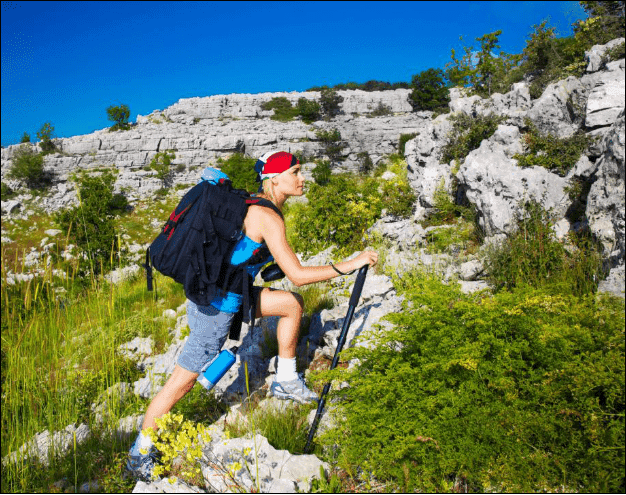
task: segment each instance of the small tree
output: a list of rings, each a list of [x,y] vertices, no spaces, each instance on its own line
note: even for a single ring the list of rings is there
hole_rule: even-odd
[[[99,273],[101,264],[111,265],[111,261],[115,261],[111,254],[114,248],[115,236],[115,230],[114,215],[124,211],[127,205],[127,200],[123,195],[113,195],[113,186],[116,178],[109,171],[97,176],[87,175],[84,171],[75,179],[78,186],[79,205],[61,212],[57,214],[56,219],[63,230],[69,233],[69,237],[82,253],[90,260],[94,273]]]
[[[446,87],[445,76],[441,69],[431,68],[413,76],[411,85],[413,89],[409,96],[409,102],[412,106],[414,111],[427,110],[433,110],[447,107],[450,100],[448,87]]]
[[[160,152],[155,155],[149,164],[149,168],[155,171],[158,179],[162,180],[163,189],[164,189],[170,186],[171,176],[171,160],[175,159],[176,157],[174,152],[170,150],[164,152]]]
[[[320,104],[314,100],[310,100],[306,98],[302,97],[297,101],[297,106],[299,114],[302,118],[303,122],[309,124],[319,119],[320,117]]]
[[[336,162],[343,161],[343,157],[341,157],[341,152],[346,145],[340,140],[342,139],[340,133],[337,129],[332,129],[327,131],[321,130],[316,131],[316,136],[322,143],[325,155],[326,154],[331,162]]]
[[[128,120],[130,116],[130,108],[126,105],[123,104],[119,106],[110,106],[106,109],[107,115],[109,120],[116,123],[110,128],[110,131],[120,130],[124,130],[129,128]]]
[[[369,174],[373,168],[373,162],[368,152],[366,150],[365,152],[361,152],[357,154],[357,159],[359,163],[359,172],[362,174]]]
[[[336,90],[328,88],[328,89],[321,89],[320,104],[323,112],[325,116],[326,120],[330,120],[334,116],[339,113],[340,109],[340,103],[342,103],[344,99],[343,96],[338,95]]]
[[[29,143],[31,142],[30,138],[30,134],[29,134],[26,132],[25,131],[21,139],[20,143]]]
[[[44,153],[48,153],[54,151],[55,147],[54,143],[52,139],[54,131],[54,127],[51,122],[45,122],[42,126],[38,132],[37,131],[37,136],[40,140],[40,144],[41,148]]]
[[[13,164],[8,174],[8,177],[24,181],[29,188],[43,187],[46,183],[43,165],[44,161],[43,155],[34,152],[29,145],[21,145],[14,154],[13,159]]]

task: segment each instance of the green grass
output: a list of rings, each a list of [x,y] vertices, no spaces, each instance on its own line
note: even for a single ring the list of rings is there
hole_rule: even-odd
[[[17,241],[2,246],[2,457],[14,451],[34,435],[45,430],[53,432],[84,421],[94,432],[94,439],[76,447],[79,478],[98,478],[98,474],[114,470],[115,457],[127,453],[128,442],[109,441],[104,428],[127,416],[144,412],[148,402],[133,395],[125,401],[109,401],[104,424],[97,424],[91,406],[107,388],[119,382],[133,382],[142,376],[134,364],[116,353],[117,347],[137,336],[154,338],[154,354],[162,353],[171,340],[171,321],[161,317],[165,309],[178,307],[185,299],[182,287],[169,279],[156,274],[157,292],[147,293],[144,272],[117,285],[111,285],[98,278],[77,276],[85,262],[75,259],[66,262],[59,256],[67,242],[63,233],[50,240],[58,243],[52,254],[52,262],[43,273],[29,281],[10,285],[7,281],[8,269],[19,274],[33,270],[23,265],[24,257],[32,245],[38,248],[45,230],[56,227],[48,215],[39,214],[7,225],[8,235]],[[3,467],[2,492],[51,491],[53,483],[64,477],[73,481],[75,475],[68,472],[68,459],[52,458],[49,469],[28,462],[22,466],[11,464]],[[151,242],[159,228],[150,226],[155,204],[149,208],[136,208],[133,213],[117,219],[118,227],[129,232],[130,242]],[[178,198],[169,198],[156,205],[156,215],[166,219]],[[196,395],[191,395],[178,406],[188,414],[200,409]],[[207,420],[212,417],[208,408],[200,416]]]

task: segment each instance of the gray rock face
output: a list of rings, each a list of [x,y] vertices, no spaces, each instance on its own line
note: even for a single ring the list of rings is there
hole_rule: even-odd
[[[625,78],[624,59],[607,64],[607,70],[602,73],[603,77],[599,78],[591,90],[587,101],[585,125],[589,128],[594,128],[613,125],[621,111],[623,113],[625,102]]]
[[[582,125],[582,115],[576,115],[575,108],[583,108],[588,94],[587,89],[580,80],[571,76],[566,79],[548,85],[541,97],[534,102],[532,108],[527,112],[527,116],[537,127],[540,132],[544,134],[549,133],[563,138],[572,136]]]
[[[418,204],[424,208],[432,208],[434,192],[443,181],[445,189],[449,189],[451,181],[451,165],[440,163],[441,149],[445,143],[451,127],[446,115],[441,115],[423,128],[417,137],[407,142],[405,146],[405,157],[408,168],[408,178],[418,197]]]
[[[601,69],[604,61],[603,59],[607,51],[625,42],[625,38],[619,38],[610,41],[605,45],[595,45],[591,47],[591,49],[585,52],[585,59],[588,63],[586,71],[589,72],[595,72]]]
[[[475,204],[480,215],[479,223],[487,236],[512,233],[516,228],[516,221],[521,203],[526,200],[533,200],[539,203],[547,210],[552,210],[557,219],[563,217],[570,202],[565,189],[568,184],[567,180],[541,167],[534,167],[523,169],[517,166],[516,161],[508,157],[502,146],[493,140],[484,141],[480,147],[469,154],[458,172],[457,177],[464,188],[468,199]]]
[[[612,267],[624,264],[625,243],[625,187],[624,183],[625,171],[625,157],[624,153],[625,129],[624,109],[604,139],[602,144],[604,151],[597,164],[597,179],[591,187],[587,201],[586,213],[592,233],[601,241]]]

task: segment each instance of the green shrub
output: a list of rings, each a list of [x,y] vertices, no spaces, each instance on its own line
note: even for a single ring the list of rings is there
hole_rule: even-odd
[[[298,114],[302,117],[303,122],[309,124],[320,119],[320,105],[316,101],[301,97],[297,103]]]
[[[399,138],[398,147],[398,153],[403,156],[404,156],[406,143],[417,136],[417,133],[412,133],[408,134],[401,134]]]
[[[30,143],[31,141],[30,134],[29,134],[26,132],[25,131],[20,141],[20,143]]]
[[[435,190],[433,197],[433,211],[429,214],[427,218],[423,223],[423,227],[457,223],[456,222],[460,217],[466,221],[473,221],[475,214],[475,209],[470,205],[461,205],[457,204],[452,200],[445,187],[445,180],[443,177]]]
[[[327,121],[339,113],[340,109],[340,105],[344,100],[343,96],[338,95],[336,90],[327,88],[321,90],[320,99],[320,106],[325,117]]]
[[[382,193],[381,200],[388,214],[401,218],[409,218],[413,212],[413,207],[417,198],[410,184],[404,180],[396,179],[385,181],[381,184]]]
[[[47,180],[43,165],[44,161],[43,154],[39,154],[34,152],[29,145],[21,145],[15,152],[13,156],[13,163],[8,175],[8,177],[24,181],[29,188],[37,188],[47,185],[49,181]]]
[[[8,185],[3,182],[1,184],[1,198],[4,202],[5,201],[12,198],[14,195],[15,197],[15,191],[12,190]]]
[[[315,132],[316,136],[322,143],[325,155],[327,155],[331,162],[338,162],[343,160],[341,153],[346,144],[341,141],[341,133],[335,128],[328,130],[321,129]]]
[[[56,215],[56,219],[62,230],[68,233],[68,237],[89,260],[94,272],[100,272],[101,264],[107,267],[111,267],[119,262],[113,254],[116,246],[116,232],[114,220],[114,216],[124,212],[128,204],[126,198],[121,195],[113,195],[115,176],[109,171],[96,175],[91,176],[82,170],[80,175],[74,178],[78,185],[79,205],[75,207],[61,211]]]
[[[330,162],[326,160],[320,160],[317,164],[312,171],[312,176],[316,184],[323,186],[327,184],[332,176],[332,172],[330,166]]]
[[[498,126],[503,120],[503,118],[492,114],[485,116],[480,115],[473,117],[462,113],[449,116],[448,119],[452,124],[452,128],[447,138],[446,143],[442,149],[442,154],[441,161],[444,163],[449,163],[455,160],[460,164],[471,151],[478,148],[483,140],[491,137],[495,132]]]
[[[390,106],[386,105],[385,105],[381,102],[379,102],[377,106],[373,111],[368,114],[369,117],[373,117],[386,116],[393,115],[393,112]]]
[[[380,216],[383,207],[378,191],[378,181],[371,178],[363,178],[349,174],[331,175],[326,185],[310,184],[306,195],[309,201],[306,205],[298,205],[288,222],[293,230],[289,234],[290,244],[296,252],[307,253],[315,253],[332,245],[339,246],[339,255],[348,254],[363,248],[363,234]]]
[[[45,122],[42,126],[38,132],[37,131],[37,136],[40,140],[40,146],[44,154],[52,152],[55,150],[55,145],[52,139],[54,131],[54,126],[49,122]]]
[[[443,107],[447,108],[449,101],[449,90],[446,86],[445,81],[445,76],[442,70],[431,68],[413,76],[411,85],[413,89],[409,96],[409,102],[412,106],[414,111],[429,110],[435,110]]]
[[[374,165],[369,153],[366,151],[364,152],[359,152],[357,155],[357,159],[359,163],[359,173],[368,175],[372,170]]]
[[[247,190],[249,192],[257,192],[259,184],[256,180],[257,174],[254,168],[257,159],[245,157],[242,153],[236,153],[225,159],[219,158],[217,162],[221,171],[227,174],[230,178],[235,188]]]
[[[125,130],[130,128],[128,121],[130,114],[130,108],[126,105],[123,104],[119,106],[110,106],[106,109],[108,120],[116,123],[108,130],[112,131],[121,130]]]
[[[299,109],[293,107],[290,101],[285,97],[274,97],[269,101],[260,105],[263,110],[274,110],[274,114],[270,118],[273,120],[284,122],[290,121],[299,114]]]
[[[162,181],[163,189],[165,189],[170,186],[172,172],[170,167],[171,161],[176,158],[175,153],[170,150],[163,152],[158,152],[151,161],[148,167],[156,172],[157,178]]]
[[[520,167],[541,166],[564,177],[572,167],[573,168],[590,142],[590,138],[583,134],[576,134],[568,138],[559,138],[551,134],[541,135],[535,125],[527,119],[526,124],[528,131],[523,135],[524,153],[514,155]]]
[[[571,237],[570,241],[574,242],[577,247],[571,253],[563,243],[555,239],[549,215],[537,203],[529,202],[524,205],[524,212],[518,222],[518,231],[506,239],[502,245],[489,251],[487,262],[488,279],[496,287],[510,288],[527,285],[537,288],[551,287],[578,295],[594,292],[602,276],[602,262],[600,252],[586,236]]]
[[[397,327],[369,338],[371,345],[345,350],[342,359],[359,358],[355,368],[323,373],[320,382],[332,377],[351,385],[331,394],[339,397],[340,413],[344,418],[338,428],[319,438],[322,443],[336,444],[339,466],[357,466],[381,480],[392,480],[400,491],[449,491],[455,479],[476,492],[541,492],[545,491],[624,492],[624,303],[616,298],[577,297],[568,293],[553,295],[526,287],[492,296],[463,294],[457,284],[446,285],[437,279],[408,274],[395,284],[405,299],[404,311],[387,316]]]
[[[606,51],[605,56],[607,62],[619,60],[625,58],[626,52],[625,47],[625,43],[623,42]]]

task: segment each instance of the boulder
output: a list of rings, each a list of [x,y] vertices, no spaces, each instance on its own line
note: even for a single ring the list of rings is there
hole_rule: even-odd
[[[561,138],[570,137],[580,129],[584,115],[583,111],[588,93],[587,88],[578,78],[570,77],[547,86],[540,98],[536,99],[526,115],[537,127],[540,133],[545,134],[549,133]]]
[[[625,42],[625,38],[620,38],[609,41],[606,45],[595,45],[585,52],[585,60],[588,64],[586,70],[588,72],[595,72],[600,70],[604,64],[605,60],[605,55],[607,51]]]
[[[492,139],[484,141],[478,149],[471,152],[466,158],[457,175],[460,184],[464,189],[468,200],[476,206],[479,217],[479,224],[487,236],[512,233],[517,227],[516,223],[520,213],[520,207],[524,201],[533,200],[539,203],[546,211],[551,211],[555,217],[560,219],[564,216],[571,201],[565,191],[568,184],[567,180],[538,166],[527,168],[518,167],[516,161],[508,156],[505,147]]]

